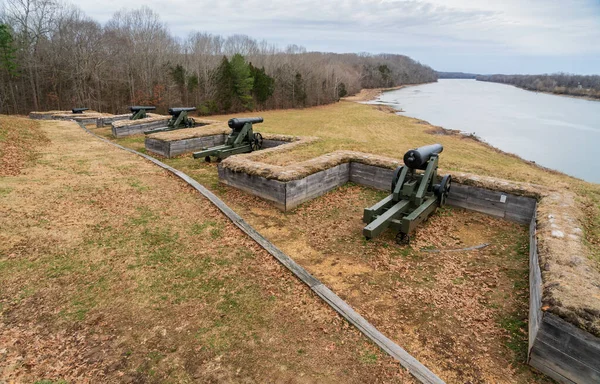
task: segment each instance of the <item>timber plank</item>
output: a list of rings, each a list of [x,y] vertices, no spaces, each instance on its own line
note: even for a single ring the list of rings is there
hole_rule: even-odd
[[[600,383],[600,373],[552,346],[545,343],[537,338],[531,352],[530,365],[556,379],[562,382],[587,383]],[[555,378],[556,375],[560,378]]]
[[[537,335],[537,339],[561,351],[567,355],[592,369],[596,371],[600,378],[600,339],[591,334],[580,329],[551,313],[545,313],[542,322],[540,329]]]

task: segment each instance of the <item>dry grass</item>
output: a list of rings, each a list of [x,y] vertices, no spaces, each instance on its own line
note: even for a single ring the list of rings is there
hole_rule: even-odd
[[[21,171],[21,169],[30,163],[36,158],[39,147],[48,141],[44,133],[40,128],[40,123],[36,121],[8,116],[0,115],[0,176],[18,175]]]
[[[320,140],[308,146],[302,146],[288,152],[278,153],[270,153],[256,159],[269,164],[282,166],[312,159],[318,156],[338,150],[360,151],[393,158],[401,161],[404,153],[409,149],[434,142],[444,144],[444,151],[441,157],[441,167],[448,172],[456,171],[540,185],[574,192],[586,215],[585,222],[585,236],[592,256],[596,263],[600,263],[600,185],[587,182],[554,171],[550,171],[512,155],[497,150],[473,138],[442,130],[421,120],[383,112],[376,107],[350,102],[341,102],[337,104],[302,110],[268,111],[260,113],[265,122],[256,128],[261,132],[303,136],[318,136]],[[223,120],[240,115],[216,116],[215,118]]]
[[[0,178],[0,308],[0,381],[34,382],[43,379],[74,382],[392,382],[412,381],[405,371],[340,318],[286,270],[183,182],[148,162],[92,138],[71,122],[51,121],[40,123],[51,142],[43,147],[35,163],[16,176]],[[1,118],[2,128],[11,119]],[[15,119],[16,125],[30,121]]]

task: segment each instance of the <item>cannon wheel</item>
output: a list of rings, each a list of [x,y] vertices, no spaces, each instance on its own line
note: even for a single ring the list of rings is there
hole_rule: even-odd
[[[260,150],[262,147],[263,143],[263,139],[261,134],[259,133],[254,133],[254,137],[251,145],[252,151]]]
[[[436,192],[438,199],[439,199],[440,207],[444,206],[446,203],[447,198],[451,188],[451,182],[452,180],[451,175],[447,175],[443,177],[441,182]]]
[[[395,192],[394,191],[398,180],[401,172],[404,167],[405,166],[400,166],[396,168],[393,174],[392,182],[391,187],[391,193]]]
[[[398,245],[409,245],[410,241],[410,237],[408,234],[401,232],[400,232],[396,235],[395,240]]]

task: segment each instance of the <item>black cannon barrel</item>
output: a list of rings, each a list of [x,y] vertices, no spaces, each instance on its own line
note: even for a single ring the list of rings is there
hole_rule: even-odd
[[[443,150],[443,146],[440,144],[431,144],[407,151],[404,156],[404,162],[406,166],[412,169],[419,169],[424,167],[429,160],[432,155],[441,153]]]
[[[130,106],[129,108],[131,112],[135,113],[138,112],[143,109],[144,110],[148,111],[150,110],[154,110],[157,108],[154,106]]]
[[[238,129],[242,128],[246,123],[256,124],[261,123],[265,120],[261,117],[253,117],[249,118],[233,118],[228,121],[228,126],[233,129]]]
[[[73,114],[80,114],[87,110],[89,110],[89,108],[73,108],[72,111]]]
[[[182,112],[186,111],[187,112],[194,111],[197,109],[194,107],[177,107],[173,108],[169,108],[168,113],[171,115],[177,115],[181,113]]]

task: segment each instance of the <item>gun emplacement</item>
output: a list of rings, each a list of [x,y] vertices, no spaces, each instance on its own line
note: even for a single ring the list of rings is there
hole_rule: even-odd
[[[439,155],[443,150],[443,146],[439,144],[433,144],[410,150],[405,153],[404,158],[405,165],[399,167],[394,171],[391,184],[391,195],[369,208],[364,209],[363,222],[367,224],[363,230],[363,235],[368,239],[376,237],[388,227],[398,230],[397,239],[401,242],[408,242],[410,233],[422,222],[428,218],[439,207],[444,206],[450,190],[451,182],[451,176],[447,175],[441,178],[437,174]],[[417,170],[425,171],[419,174]]]
[[[228,121],[228,126],[233,129],[241,129],[246,123],[255,124],[261,123],[265,120],[261,117],[253,117],[251,118],[233,118]]]
[[[196,108],[194,107],[176,107],[174,108],[170,108],[168,109],[168,113],[173,116],[177,116],[183,112],[189,112],[196,111]]]
[[[250,118],[233,118],[228,121],[228,126],[233,130],[226,139],[225,144],[209,148],[205,148],[201,151],[193,154],[194,159],[204,157],[205,161],[209,162],[211,156],[217,157],[217,162],[227,157],[235,154],[246,153],[261,149],[263,142],[262,134],[253,132],[253,124],[263,123],[263,117],[252,117]]]
[[[89,108],[73,108],[72,111],[73,114],[81,114],[85,111],[89,110]]]
[[[132,113],[130,120],[135,120],[142,119],[147,117],[147,113],[146,112],[151,110],[155,110],[157,108],[154,106],[130,106],[129,108]]]
[[[160,132],[170,131],[185,128],[191,128],[195,126],[195,119],[188,117],[188,112],[196,111],[196,107],[174,107],[168,109],[168,113],[172,116],[167,123],[167,127],[159,128],[144,132],[146,134],[150,134]]]

